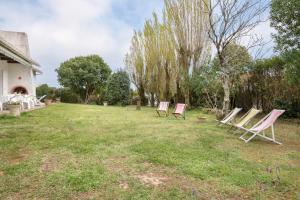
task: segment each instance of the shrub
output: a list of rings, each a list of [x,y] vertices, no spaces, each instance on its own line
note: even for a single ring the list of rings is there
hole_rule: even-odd
[[[276,99],[274,103],[274,107],[278,109],[282,109],[287,111],[284,114],[285,117],[290,118],[296,118],[300,117],[300,103],[295,101],[296,102],[292,101],[284,100],[280,99]]]
[[[61,100],[61,102],[68,103],[81,103],[81,99],[79,95],[75,93],[71,90],[67,88],[61,88],[63,89],[59,89],[60,96]]]
[[[39,97],[43,97],[41,96],[47,95],[47,99],[55,100],[58,96],[57,97],[57,92],[55,87],[50,87],[46,84],[43,84],[39,86],[36,89],[36,95]]]
[[[129,77],[127,73],[123,71],[119,71],[111,75],[111,76],[108,81],[108,83],[106,99],[110,105],[127,105],[129,104],[131,100],[130,81]]]

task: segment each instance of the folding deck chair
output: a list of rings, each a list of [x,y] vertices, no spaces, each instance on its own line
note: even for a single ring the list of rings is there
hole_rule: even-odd
[[[185,119],[185,114],[186,104],[183,104],[180,103],[176,104],[176,106],[174,112],[172,113],[177,119],[180,115],[181,116]]]
[[[263,138],[271,141],[277,144],[281,144],[281,143],[276,141],[275,139],[275,135],[274,124],[278,117],[282,115],[285,111],[286,110],[278,110],[274,109],[266,116],[251,128],[250,129],[242,128],[240,128],[246,131],[240,138],[241,139],[245,141],[246,143],[253,139],[255,136],[259,136]],[[272,130],[272,137],[270,137],[266,136],[264,131],[269,128],[270,126]],[[253,135],[248,138],[249,139],[245,139],[245,136],[250,133],[251,134]]]
[[[230,124],[234,127],[238,128],[242,128],[246,126],[251,120],[252,119],[258,114],[262,111],[260,110],[258,110],[254,108],[251,108],[246,114],[241,117],[238,123],[232,124]]]
[[[42,104],[42,102],[40,102],[48,96],[46,95],[44,95],[38,99],[36,97],[34,98],[34,102],[35,106],[41,106]]]
[[[159,106],[156,111],[159,116],[162,116],[160,114],[161,112],[166,114],[164,115],[167,117],[169,113],[168,112],[169,102],[161,102],[160,101]]]
[[[242,109],[243,108],[234,108],[223,120],[219,121],[217,120],[219,123],[224,124],[228,124],[233,121],[236,116]]]

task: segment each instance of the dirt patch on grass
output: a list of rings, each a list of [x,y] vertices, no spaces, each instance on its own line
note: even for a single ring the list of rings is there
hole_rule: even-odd
[[[76,194],[71,196],[70,199],[79,200],[83,200],[96,199],[97,195],[97,193],[95,192],[82,192],[80,193],[76,193]]]
[[[292,159],[290,160],[288,160],[287,163],[289,166],[289,167],[293,168],[297,169],[296,168],[300,167],[300,160],[298,159],[299,160]]]
[[[119,187],[123,189],[124,190],[128,190],[129,189],[129,185],[128,182],[124,181],[119,183]]]
[[[118,156],[114,157],[110,157],[103,162],[109,172],[114,173],[119,173],[122,177],[133,178],[142,184],[149,187],[153,187],[163,192],[163,191],[168,190],[173,188],[177,188],[185,192],[190,194],[196,199],[221,199],[225,196],[218,190],[218,186],[216,183],[209,181],[204,181],[187,176],[182,175],[174,168],[163,166],[159,166],[152,163],[139,160],[140,159],[135,160],[135,158],[129,158],[125,156]],[[130,184],[125,180],[119,181],[119,187],[124,190],[130,190]],[[240,194],[232,194],[230,195],[239,197]]]
[[[161,185],[165,185],[167,180],[168,180],[168,178],[157,174],[151,173],[145,173],[147,174],[137,175],[134,177],[140,180],[139,181],[146,185],[157,186]]]
[[[40,168],[40,172],[46,172],[44,173],[50,172],[57,171],[61,168],[61,164],[57,158],[53,156],[49,157],[48,157],[44,159]]]
[[[115,157],[111,157],[105,160],[104,160],[102,164],[105,166],[107,170],[113,173],[121,173],[130,174],[131,169],[126,163],[126,161],[129,159],[125,156],[113,156]]]
[[[25,199],[21,197],[23,196],[19,193],[15,192],[16,193],[12,193],[9,195],[7,197],[8,200],[21,200]]]
[[[203,117],[197,117],[198,120],[195,122],[198,124],[203,124],[207,122],[207,118]]]
[[[10,165],[16,165],[27,159],[28,157],[34,154],[30,149],[24,148],[19,149],[17,152],[12,152],[8,153],[5,157],[6,157],[7,161]]]

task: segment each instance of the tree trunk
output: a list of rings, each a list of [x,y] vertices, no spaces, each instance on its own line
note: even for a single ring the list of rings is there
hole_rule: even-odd
[[[153,92],[150,94],[150,101],[151,107],[154,107],[155,105],[155,96]]]
[[[223,88],[224,92],[223,107],[223,113],[226,113],[227,114],[230,108],[230,91],[229,80],[229,76],[228,74],[224,74],[223,79]]]
[[[88,104],[89,100],[89,95],[90,97],[89,92],[89,88],[87,88],[85,94],[85,98],[84,103],[87,104]]]
[[[141,84],[138,90],[138,92],[142,106],[146,106],[148,104],[147,99],[145,96],[145,90],[142,84]]]
[[[164,83],[166,83],[165,88],[165,94],[164,96],[166,97],[164,97],[166,101],[169,101],[171,97],[170,96],[170,75],[168,69],[168,62],[166,62],[165,69],[166,78],[166,82]]]
[[[180,87],[179,78],[177,78],[176,83],[176,95],[174,103],[175,103],[175,104],[179,102],[181,97],[181,91]]]
[[[190,108],[190,93],[189,89],[190,88],[186,89],[185,94],[185,103],[187,108]]]
[[[221,69],[223,70],[222,83],[223,88],[224,92],[223,107],[222,111],[226,114],[229,112],[230,106],[230,77],[228,73],[226,64],[225,63],[225,59],[223,55],[219,52],[218,54],[220,62]]]
[[[185,103],[187,108],[190,108],[190,86],[189,81],[190,83],[189,77],[190,79],[189,74],[189,72],[191,60],[191,57],[185,54],[183,54],[182,57],[182,63],[184,67],[183,69],[184,75],[183,74],[184,78],[184,95]]]

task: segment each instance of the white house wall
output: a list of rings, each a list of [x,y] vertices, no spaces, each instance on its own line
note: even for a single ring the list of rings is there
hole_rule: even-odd
[[[0,91],[0,95],[7,95],[8,93],[8,63],[6,61],[2,60],[0,60],[0,77],[1,75],[0,82],[0,87],[1,87]]]
[[[24,87],[27,91],[29,95],[35,95],[35,89],[34,78],[33,73],[31,68],[17,63],[8,63],[7,67],[8,77],[8,93],[11,93],[15,87]]]

